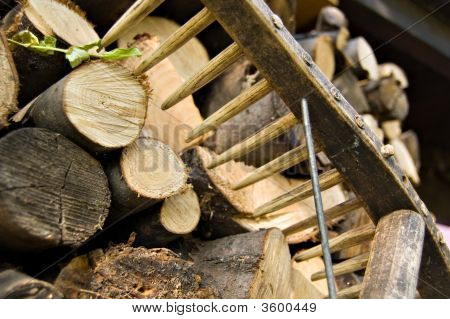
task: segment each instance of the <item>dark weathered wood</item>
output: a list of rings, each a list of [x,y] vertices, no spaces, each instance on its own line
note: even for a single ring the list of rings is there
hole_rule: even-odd
[[[285,28],[279,28],[273,24],[271,10],[260,0],[202,0],[215,15],[218,20],[235,41],[242,46],[244,51],[296,116],[301,117],[300,102],[305,95],[312,106],[311,117],[314,134],[323,145],[326,154],[367,206],[369,214],[375,222],[387,213],[400,209],[409,209],[417,211],[426,217],[426,234],[420,278],[433,286],[419,285],[420,292],[423,297],[442,297],[450,295],[450,252],[447,246],[440,242],[437,229],[426,207],[417,194],[392,157],[384,158],[381,154],[381,144],[369,129],[357,125],[358,114],[309,59],[307,55]]]
[[[418,275],[422,253],[422,248],[424,236],[425,223],[423,217],[415,212],[406,210],[401,210],[392,213],[382,218],[378,223],[364,279],[360,298],[375,299],[411,299],[415,297],[417,285],[419,279]]]
[[[19,88],[19,80],[15,65],[6,38],[2,29],[0,29],[0,103],[0,129],[1,129],[9,125],[7,120],[9,115],[17,110],[17,99]]]
[[[228,298],[285,299],[290,298],[292,288],[290,279],[291,271],[290,256],[288,247],[281,232],[277,229],[270,229],[257,232],[248,233],[227,237],[213,241],[195,242],[193,249],[190,253],[198,270],[204,274],[204,282],[219,289],[222,298]]]
[[[53,1],[53,5],[47,6],[50,1],[44,0],[34,0],[32,4],[27,4],[27,1],[22,1],[23,5],[19,5],[9,12],[7,16],[3,19],[5,32],[8,38],[14,36],[17,32],[28,29],[41,39],[46,35],[52,35],[56,37],[58,47],[66,48],[72,45],[83,45],[94,42],[98,40],[98,36],[91,25],[84,18],[84,13],[74,6],[71,1],[60,1],[61,5],[57,1]],[[70,72],[71,68],[64,56],[64,54],[58,53],[48,56],[39,54],[22,47],[17,46],[12,49],[13,56],[17,69],[21,86],[18,99],[20,106],[24,106],[42,92]],[[48,26],[44,20],[51,20],[55,16],[61,16],[60,21],[53,21],[53,28]],[[40,8],[46,8],[36,14],[34,8],[36,5]],[[59,22],[70,19],[70,22],[64,24]]]
[[[35,251],[62,245],[78,246],[103,226],[110,203],[110,194],[106,177],[100,164],[86,152],[59,134],[43,129],[27,128],[11,132],[0,140],[0,246],[5,248],[26,251]]]
[[[35,279],[25,274],[13,269],[8,269],[0,272],[0,299],[59,299],[64,297],[52,284],[39,280]]]
[[[135,248],[122,244],[110,248],[105,251],[97,250],[85,255],[74,258],[60,273],[55,283],[56,287],[62,291],[67,298],[80,298],[84,299],[101,298],[152,299],[191,299],[217,298],[219,293],[215,288],[204,281],[201,274],[195,268],[192,262],[184,260],[170,250],[163,248],[155,249]]]

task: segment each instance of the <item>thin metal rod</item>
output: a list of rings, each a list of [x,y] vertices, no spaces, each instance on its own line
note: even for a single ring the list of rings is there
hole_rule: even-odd
[[[337,299],[336,289],[333,272],[333,268],[329,246],[328,237],[328,231],[326,221],[324,215],[323,207],[318,174],[314,144],[311,128],[308,105],[306,99],[302,99],[301,107],[302,105],[303,124],[308,152],[311,178],[313,187],[316,212],[320,232],[321,242],[325,267],[329,296],[330,299]]]

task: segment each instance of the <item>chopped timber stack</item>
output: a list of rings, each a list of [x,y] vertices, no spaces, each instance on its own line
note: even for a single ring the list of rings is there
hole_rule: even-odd
[[[12,10],[3,20],[5,33],[10,39],[21,30],[31,30],[40,40],[45,36],[56,36],[58,47],[66,48],[72,45],[81,46],[97,42],[99,38],[93,27],[84,17],[84,13],[69,0],[26,0]],[[70,67],[63,55],[58,53],[48,56],[41,55],[19,46],[14,46],[12,50],[14,60],[19,76],[20,81],[19,102],[20,106],[24,106],[49,87],[70,72]]]
[[[73,298],[227,298],[255,298],[282,299],[289,298],[291,291],[289,250],[281,231],[274,229],[227,237],[215,241],[205,242],[193,242],[190,253],[192,261],[181,259],[178,255],[167,249],[157,249],[135,248],[125,245],[114,246],[103,252],[98,250],[74,259],[64,268],[55,282],[55,286],[63,292],[66,297]],[[122,277],[117,274],[127,274]]]

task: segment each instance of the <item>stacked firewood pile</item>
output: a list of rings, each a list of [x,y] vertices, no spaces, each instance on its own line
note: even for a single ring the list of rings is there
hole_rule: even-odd
[[[227,40],[212,44],[193,38],[167,58],[149,67],[143,67],[167,38],[180,27],[177,23],[157,14],[169,16],[166,9],[195,13],[196,7],[183,1],[172,1],[119,34],[112,41],[103,35],[135,1],[111,0],[23,0],[18,3],[2,2],[0,39],[0,248],[4,257],[0,261],[0,297],[37,298],[327,298],[327,290],[317,228],[304,144],[303,127],[291,118],[288,109],[278,95],[264,87],[257,69],[244,57],[240,57],[221,75],[196,94],[177,99],[175,91],[210,62],[206,47],[227,46]],[[393,154],[412,183],[419,184],[418,169],[420,165],[417,138],[413,131],[402,132],[402,122],[408,114],[408,101],[404,90],[408,85],[408,79],[400,67],[391,63],[379,64],[369,44],[361,37],[351,38],[345,14],[335,7],[319,7],[315,13],[317,22],[313,31],[295,35],[296,40],[310,53],[316,63],[361,115],[360,125],[368,125],[379,138],[389,144],[384,151]],[[357,296],[375,230],[361,203],[345,184],[326,156],[318,149],[324,204],[328,216],[337,283],[342,297]],[[226,121],[217,116],[218,109],[252,87],[257,89],[261,98],[244,111]],[[297,0],[268,0],[269,4],[294,34],[296,26]],[[274,120],[291,129],[262,145],[256,141]],[[295,187],[298,192],[295,202],[279,207],[272,201]],[[190,131],[201,126],[217,126],[215,132],[203,137]],[[243,152],[242,142],[250,144],[252,138],[254,147]],[[157,6],[163,1],[145,1]],[[164,111],[170,100],[173,106]]]

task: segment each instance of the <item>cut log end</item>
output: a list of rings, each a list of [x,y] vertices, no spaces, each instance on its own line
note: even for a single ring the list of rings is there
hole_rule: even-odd
[[[93,27],[84,17],[84,13],[70,1],[56,0],[26,0],[24,7],[25,14],[35,27],[45,35],[55,35],[59,38],[72,45],[84,45],[98,41],[99,38]]]
[[[190,233],[195,229],[199,222],[201,214],[200,204],[197,196],[195,192],[192,188],[188,188],[183,192],[173,196],[165,200],[164,204],[162,206],[160,214],[160,221],[164,228],[171,233],[182,235]]]
[[[178,193],[185,188],[188,176],[186,172],[183,162],[169,146],[157,140],[149,138],[140,138],[123,151],[121,159],[121,169],[123,177],[128,186],[137,194],[141,196],[156,200],[162,200]]]
[[[100,164],[87,153],[61,135],[44,129],[28,128],[12,132],[0,140],[0,242],[5,248],[26,251],[49,248],[61,245],[69,245],[76,246],[82,243],[102,227],[107,214],[110,203],[110,194],[106,177]]]
[[[0,102],[0,129],[8,125],[7,119],[8,115],[17,110],[17,98],[19,86],[18,76],[16,70],[12,57],[11,53],[9,50],[6,38],[4,35],[2,30],[0,30]]]

